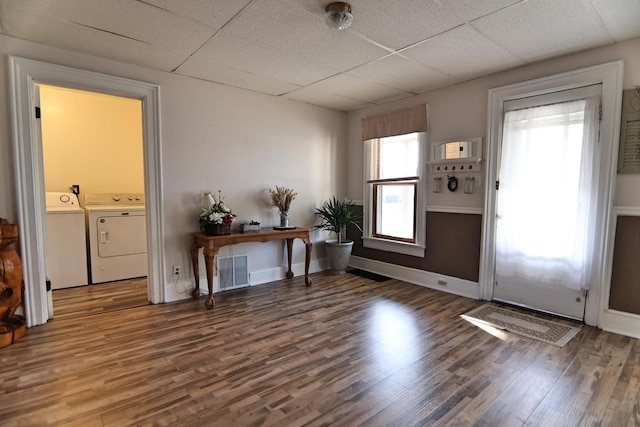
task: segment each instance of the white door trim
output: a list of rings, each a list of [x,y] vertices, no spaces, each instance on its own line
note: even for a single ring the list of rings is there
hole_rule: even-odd
[[[35,83],[66,87],[142,100],[143,116],[143,138],[145,191],[147,218],[148,260],[149,269],[148,280],[148,292],[151,303],[163,303],[165,291],[162,282],[162,274],[164,270],[162,192],[160,124],[160,89],[158,85],[17,57],[9,56],[11,91],[10,95],[16,189],[21,251],[25,284],[25,313],[28,327],[46,323],[48,319],[44,258],[42,212],[46,209],[44,201],[44,180],[42,167],[42,149],[36,146],[33,94]]]
[[[602,98],[601,102],[603,113],[600,130],[602,148],[601,169],[602,192],[599,196],[600,218],[595,254],[598,259],[606,259],[606,255],[612,250],[609,244],[609,236],[615,184],[623,83],[623,60],[608,63],[501,87],[488,90],[488,120],[487,177],[485,181],[486,198],[483,219],[483,241],[481,253],[480,290],[482,299],[491,300],[493,296],[495,253],[495,208],[496,194],[495,185],[497,174],[499,144],[502,131],[503,103],[509,100],[602,83]],[[586,303],[585,324],[601,326],[602,312],[600,303],[606,281],[606,268],[599,264],[594,271],[594,280]]]

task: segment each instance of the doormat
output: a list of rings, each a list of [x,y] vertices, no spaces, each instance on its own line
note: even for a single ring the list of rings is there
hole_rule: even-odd
[[[373,280],[377,282],[381,282],[389,280],[391,278],[370,272],[359,269],[348,269],[347,272],[355,275]]]
[[[461,316],[467,320],[474,320],[496,328],[501,329],[555,346],[562,347],[570,341],[580,330],[580,328],[573,327],[505,309],[496,306],[492,304],[485,304]]]

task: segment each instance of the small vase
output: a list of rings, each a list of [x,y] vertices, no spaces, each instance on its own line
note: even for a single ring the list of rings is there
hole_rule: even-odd
[[[288,212],[280,212],[280,227],[289,227],[289,217]]]

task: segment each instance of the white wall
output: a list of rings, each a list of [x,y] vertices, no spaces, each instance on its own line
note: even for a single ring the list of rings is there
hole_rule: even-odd
[[[315,223],[313,209],[332,195],[344,196],[346,177],[346,117],[345,113],[193,79],[53,48],[0,35],[0,82],[1,91],[0,115],[0,216],[15,222],[17,214],[10,119],[7,55],[14,55],[159,84],[161,105],[162,174],[165,241],[165,263],[168,270],[173,265],[183,265],[183,279],[191,279],[189,248],[192,241],[190,233],[197,231],[201,192],[222,190],[228,204],[238,216],[239,221],[257,219],[267,226],[277,224],[277,212],[268,206],[268,189],[278,184],[293,188],[299,193],[290,212],[293,225],[309,226]],[[250,271],[261,271],[279,267],[283,263],[280,242],[268,242],[224,249],[219,254],[250,253]],[[294,244],[294,263],[304,262],[303,244]],[[313,260],[323,256],[322,250],[314,250]],[[315,232],[312,239],[320,239]]]
[[[347,183],[347,196],[358,201],[362,199],[363,154],[361,136],[361,118],[421,103],[429,103],[430,119],[430,136],[432,141],[440,141],[461,138],[483,136],[485,153],[486,153],[487,119],[487,98],[489,89],[527,80],[621,59],[625,60],[624,81],[624,89],[630,89],[640,85],[640,37],[626,42],[577,54],[554,59],[473,80],[450,87],[399,101],[352,112],[348,114],[349,164]],[[471,195],[460,192],[451,193],[446,190],[439,194],[429,191],[427,195],[427,206],[484,207],[484,195],[482,189]],[[640,174],[633,175],[618,175],[616,186],[616,195],[615,204],[619,206],[640,206]]]

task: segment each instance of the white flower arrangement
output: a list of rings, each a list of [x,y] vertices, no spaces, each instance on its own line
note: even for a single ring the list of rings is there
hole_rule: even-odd
[[[235,220],[235,216],[231,211],[224,203],[221,195],[221,191],[218,191],[217,198],[212,192],[208,192],[203,195],[202,204],[202,210],[199,221],[201,229],[202,231],[207,224],[222,224],[231,225]]]

